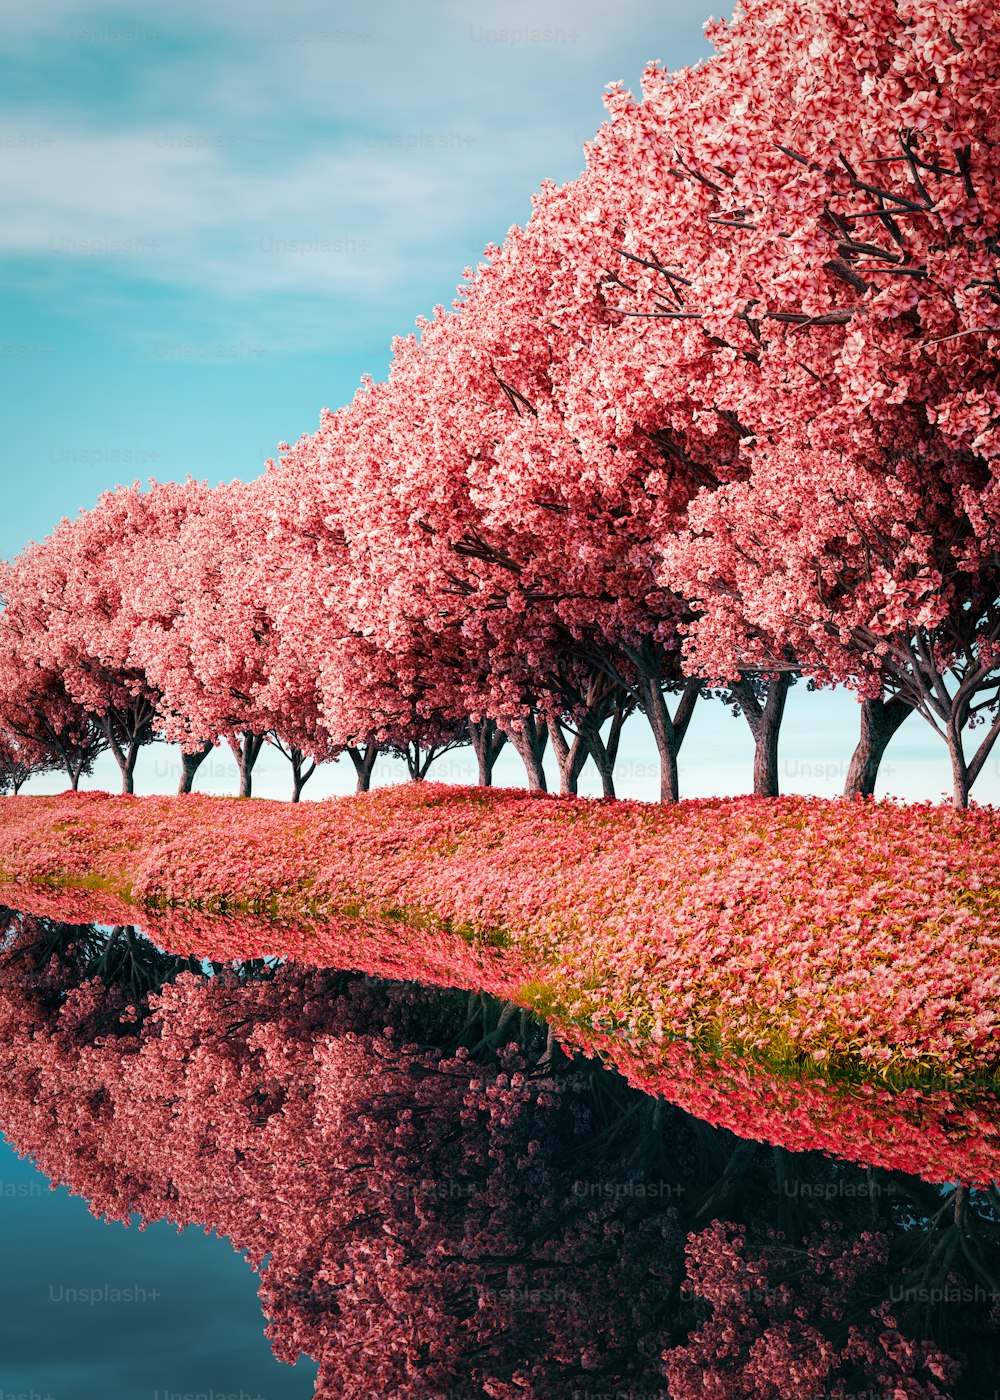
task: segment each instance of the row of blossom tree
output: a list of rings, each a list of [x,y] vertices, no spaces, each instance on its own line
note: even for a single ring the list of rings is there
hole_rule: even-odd
[[[745,0],[733,23],[713,27],[714,56],[675,75],[650,65],[638,101],[615,85],[580,178],[536,195],[532,217],[467,274],[457,302],[394,343],[391,372],[278,456],[257,481],[210,488],[195,482],[118,491],[17,558],[3,576],[2,721],[23,762],[63,760],[74,779],[102,743],[116,756],[128,791],[138,747],[155,731],[184,747],[184,789],[215,741],[233,743],[247,795],[254,761],[268,736],[291,758],[297,796],[315,761],[349,752],[364,787],[380,747],[405,751],[418,778],[440,746],[472,742],[484,783],[504,742],[518,749],[532,787],[543,787],[542,750],[551,745],[565,793],[592,759],[608,796],[621,725],[633,710],[647,717],[660,757],[662,799],[678,797],[678,754],[699,695],[720,694],[743,713],[755,739],[754,791],[777,794],[777,738],[790,681],[848,685],[861,699],[861,732],[847,791],[871,794],[886,743],[915,710],[949,747],[956,804],[962,807],[1000,731],[1000,403],[999,150],[1000,18],[988,0]]]

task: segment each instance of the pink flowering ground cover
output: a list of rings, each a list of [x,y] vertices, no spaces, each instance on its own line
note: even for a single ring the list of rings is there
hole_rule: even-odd
[[[98,890],[140,907],[182,905],[209,911],[256,911],[275,919],[272,947],[251,949],[330,963],[345,935],[392,945],[440,975],[490,967],[492,988],[560,1022],[623,1035],[632,1042],[734,1053],[775,1067],[855,1080],[980,1082],[1000,1077],[1000,882],[996,862],[1000,817],[994,810],[798,798],[698,800],[665,807],[629,802],[607,804],[508,791],[416,784],[301,807],[213,798],[111,798],[101,793],[10,799],[0,806],[0,872],[9,881]]]

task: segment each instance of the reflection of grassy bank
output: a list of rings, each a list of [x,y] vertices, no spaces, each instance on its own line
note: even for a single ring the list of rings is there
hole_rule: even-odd
[[[635,1006],[629,1016],[610,1014],[594,1002],[587,1011],[587,999],[571,988],[560,994],[555,986],[535,978],[512,989],[512,1000],[568,1031],[575,1026],[603,1037],[622,1037],[639,1053],[655,1059],[659,1046],[681,1044],[710,1062],[741,1063],[761,1069],[779,1079],[797,1083],[805,1080],[847,1088],[876,1084],[897,1092],[909,1088],[929,1092],[948,1090],[974,1093],[1000,1090],[1000,1070],[991,1066],[956,1077],[947,1067],[931,1061],[891,1059],[876,1067],[868,1061],[844,1052],[825,1056],[819,1062],[813,1053],[805,1053],[786,1036],[776,1034],[762,1044],[750,1047],[736,1043],[721,1024],[701,1027],[693,1034],[654,1028],[652,1019]]]
[[[368,951],[458,981],[490,966],[491,987],[568,1023],[606,1028],[636,1043],[685,1045],[762,1064],[780,1075],[856,1084],[979,1085],[1000,1082],[1000,881],[995,873],[1000,817],[995,811],[799,799],[688,802],[672,807],[591,802],[422,784],[300,807],[219,799],[114,799],[98,794],[9,800],[0,805],[0,872],[15,881],[94,891],[151,910],[184,907],[208,914],[252,914],[275,922],[270,949],[329,964],[366,944]]]

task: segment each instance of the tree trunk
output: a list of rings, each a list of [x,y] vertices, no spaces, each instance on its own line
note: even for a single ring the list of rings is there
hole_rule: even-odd
[[[252,795],[252,772],[264,742],[264,736],[255,734],[250,731],[241,731],[240,741],[229,740],[237,761],[240,774],[240,782],[239,797],[249,799]]]
[[[527,774],[529,789],[533,791],[548,791],[542,760],[548,736],[547,726],[531,713],[523,717],[521,728],[516,728],[512,722],[505,730],[509,740],[524,762]]]
[[[468,727],[471,744],[476,754],[478,766],[478,782],[480,786],[492,786],[494,764],[507,740],[507,736],[490,717],[477,721],[468,720]]]
[[[596,725],[587,724],[583,731],[587,751],[593,760],[601,778],[603,798],[613,800],[616,796],[613,775],[614,760],[610,752],[610,744],[606,746]],[[617,735],[611,737],[617,750]]]
[[[192,752],[181,751],[182,772],[178,788],[178,795],[185,795],[191,792],[195,775],[198,769],[207,756],[211,753],[214,745],[207,740],[200,748]]]
[[[887,700],[880,698],[862,698],[860,738],[850,763],[845,784],[844,797],[873,796],[880,764],[889,742],[896,731],[912,711],[913,707],[905,700],[896,695]]]
[[[607,756],[613,770],[617,757],[622,729],[625,721],[628,717],[633,707],[632,703],[627,696],[623,696],[616,707],[612,719],[611,727],[606,745]]]
[[[370,788],[372,773],[379,750],[376,744],[369,743],[362,748],[357,746],[348,746],[347,751],[355,768],[357,776],[356,793],[367,792]]]
[[[587,746],[580,732],[573,736],[571,744],[567,742],[558,718],[551,716],[547,720],[548,733],[560,775],[560,796],[577,795],[579,775],[588,755]]]
[[[253,758],[248,754],[246,744],[237,751],[237,759],[239,771],[239,797],[249,799],[252,795],[252,780]]]
[[[151,736],[151,727],[154,714],[151,704],[138,700],[121,711],[111,706],[99,720],[108,745],[122,773],[122,794],[131,794],[134,789],[134,769],[139,749]]]
[[[769,685],[758,733],[755,738],[754,777],[754,794],[760,796],[775,797],[779,795],[778,756],[778,743],[780,730],[792,677],[788,672],[779,674]]]
[[[741,680],[730,687],[730,692],[738,704],[751,730],[755,744],[753,775],[753,791],[755,796],[778,797],[780,788],[778,770],[778,741],[788,693],[792,678],[791,673],[784,672],[767,684],[766,698],[763,705],[749,680]]]
[[[419,741],[413,741],[405,745],[403,751],[410,779],[414,782],[423,782],[431,765],[438,753],[438,747],[432,743],[425,748]]]
[[[59,751],[63,765],[66,770],[73,791],[77,792],[83,765],[81,760],[73,758],[73,750],[60,744]]]
[[[305,756],[299,748],[292,746],[289,755],[292,767],[293,779],[293,792],[291,802],[299,803],[303,787],[316,770],[316,763],[314,759],[307,768],[305,764]]]
[[[689,726],[695,703],[702,687],[701,679],[688,679],[684,685],[675,715],[671,718],[659,678],[644,675],[640,681],[643,706],[653,733],[660,759],[661,773],[660,802],[674,802],[679,801],[678,754]]]
[[[964,810],[968,807],[971,784],[968,765],[964,753],[961,731],[950,723],[947,730],[947,741],[951,759],[953,779],[953,806],[957,809]]]
[[[106,717],[102,722],[109,747],[122,775],[122,795],[131,795],[134,790],[134,770],[140,744],[133,738],[124,748],[117,740],[110,722]]]
[[[79,748],[72,748],[68,757],[64,757],[71,782],[72,790],[78,791],[81,778],[88,769],[88,759],[86,750]]]

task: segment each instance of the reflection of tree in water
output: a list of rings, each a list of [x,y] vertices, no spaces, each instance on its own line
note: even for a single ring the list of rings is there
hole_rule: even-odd
[[[133,929],[102,930],[10,915],[0,969],[1,1123],[15,1144],[109,1217],[198,1221],[230,1237],[262,1274],[261,1296],[276,1354],[291,1361],[303,1350],[321,1361],[317,1395],[427,1397],[635,1397],[992,1396],[1000,1355],[994,1279],[1000,1258],[996,1193],[951,1189],[740,1140],[637,1091],[597,1063],[567,1056],[537,1020],[489,998],[261,961],[228,970],[161,953]]]

